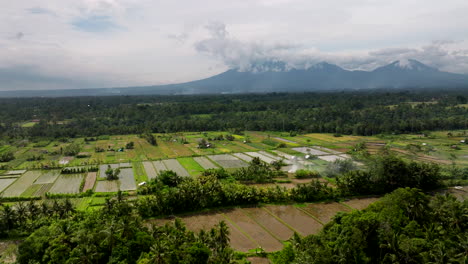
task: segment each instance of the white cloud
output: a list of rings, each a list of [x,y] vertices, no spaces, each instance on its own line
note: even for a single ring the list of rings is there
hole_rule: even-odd
[[[145,85],[186,81],[203,78],[223,71],[230,67],[248,67],[252,61],[274,59],[282,59],[297,67],[304,67],[324,60],[350,68],[370,69],[397,59],[413,58],[448,71],[468,73],[468,2],[464,0],[417,0],[411,1],[403,0],[385,1],[363,0],[348,1],[264,0],[238,1],[214,0],[188,1],[116,0],[22,0],[3,2],[0,20],[0,71],[9,72],[29,69],[24,80],[13,82],[0,82],[0,90],[47,88],[47,80],[52,80],[50,86],[54,88],[68,88]],[[44,83],[26,82],[31,75],[41,76]],[[21,79],[20,73],[14,78]]]

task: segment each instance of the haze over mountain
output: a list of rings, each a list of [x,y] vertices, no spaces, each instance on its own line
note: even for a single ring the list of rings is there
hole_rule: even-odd
[[[116,88],[57,90],[25,91],[1,91],[0,96],[4,97],[59,96],[85,96],[108,95],[134,95],[157,94],[171,95],[178,94],[213,94],[287,92],[322,91],[350,90],[388,88],[455,88],[468,87],[468,75],[458,74],[440,71],[415,60],[399,60],[371,71],[364,71],[358,70],[350,71],[333,64],[322,62],[303,69],[294,68],[281,61],[270,61],[252,64],[249,70],[231,69],[220,74],[208,78],[185,83],[165,85]]]

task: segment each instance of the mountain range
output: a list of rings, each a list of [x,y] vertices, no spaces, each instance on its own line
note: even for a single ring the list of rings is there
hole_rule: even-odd
[[[322,62],[305,69],[290,68],[286,63],[279,61],[270,61],[251,65],[250,70],[231,69],[220,74],[208,78],[185,83],[164,85],[115,88],[56,90],[4,91],[0,91],[0,97],[33,97],[38,96],[47,97],[70,96],[94,96],[117,95],[139,95],[160,94],[164,95],[185,94],[221,94],[244,93],[289,92],[320,91],[333,91],[367,89],[392,88],[468,88],[468,75],[444,72],[415,60],[406,60],[394,62],[371,71],[347,70],[333,64]]]

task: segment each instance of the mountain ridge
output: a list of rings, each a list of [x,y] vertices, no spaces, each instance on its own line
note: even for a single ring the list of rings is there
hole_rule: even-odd
[[[78,89],[68,90],[0,91],[0,97],[37,97],[82,96],[125,95],[147,95],[204,94],[260,93],[273,92],[297,92],[343,90],[375,89],[380,88],[426,88],[445,87],[449,88],[468,87],[468,75],[444,72],[415,60],[397,60],[391,63],[377,68],[371,71],[351,70],[344,69],[339,66],[324,61],[303,69],[293,67],[282,61],[268,61],[252,64],[248,70],[230,69],[222,73],[203,79],[177,84],[158,85],[116,88]]]

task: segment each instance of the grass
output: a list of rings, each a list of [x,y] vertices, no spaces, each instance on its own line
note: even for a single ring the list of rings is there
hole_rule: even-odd
[[[148,177],[142,163],[140,162],[133,162],[132,164],[134,175],[134,177],[137,183],[146,182],[148,181]]]
[[[190,175],[195,176],[201,175],[201,174],[204,170],[193,158],[189,157],[185,157],[181,158],[177,158],[177,159],[183,167],[187,170]]]

